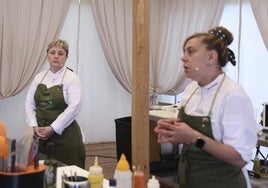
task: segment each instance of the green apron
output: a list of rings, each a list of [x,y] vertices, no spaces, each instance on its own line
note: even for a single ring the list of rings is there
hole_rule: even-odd
[[[194,146],[194,144],[183,144],[183,146],[179,163],[179,180],[180,188],[245,188],[247,187],[245,178],[241,168],[234,166],[219,160],[210,154],[205,151]],[[190,127],[211,138],[214,139],[211,126],[211,121],[210,116],[195,116],[187,115],[184,110],[190,99],[192,97],[196,90],[195,90],[188,100],[185,105],[181,107],[178,116],[183,122],[187,123]],[[211,110],[213,106],[216,96],[222,83],[224,79],[224,77],[215,95],[211,106],[209,114],[211,114]]]
[[[46,154],[46,149],[47,143],[51,142],[55,143],[56,150],[55,153],[55,158],[60,161],[67,165],[76,165],[82,168],[86,167],[85,166],[85,148],[82,140],[82,136],[80,128],[77,122],[74,120],[69,126],[65,128],[61,135],[54,133],[51,137],[46,140],[40,140],[39,151],[42,153]],[[53,86],[49,88],[45,85],[42,82],[46,75],[45,75],[41,82],[37,87],[34,97],[36,105],[37,110],[36,111],[36,116],[39,127],[43,127],[51,125],[62,112],[69,106],[65,103],[63,93],[63,88],[62,84]]]

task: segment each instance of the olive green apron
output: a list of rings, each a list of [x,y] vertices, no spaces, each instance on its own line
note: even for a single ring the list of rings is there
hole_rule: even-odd
[[[74,120],[69,126],[65,128],[61,135],[54,132],[52,136],[46,140],[40,140],[39,151],[42,153],[46,154],[46,149],[47,143],[51,142],[55,143],[56,149],[55,154],[55,158],[60,161],[67,165],[76,165],[82,168],[86,167],[85,166],[85,149],[84,145],[82,141],[82,136],[80,128],[77,122]],[[37,87],[34,97],[37,109],[36,112],[36,116],[39,127],[43,127],[51,125],[62,112],[69,106],[65,103],[63,93],[63,88],[62,84],[53,86],[49,88],[45,85],[42,82],[46,75],[45,75],[40,83]],[[62,83],[65,74],[64,73],[61,83]]]
[[[205,151],[194,146],[194,144],[183,144],[183,146],[179,163],[179,182],[180,188],[245,188],[247,187],[245,178],[241,168],[239,168],[219,160],[210,154]],[[215,95],[211,106],[210,111],[208,116],[195,116],[187,115],[184,110],[190,99],[197,90],[197,88],[189,98],[185,105],[181,107],[178,116],[183,122],[187,123],[190,127],[211,138],[214,139],[211,126],[211,121],[210,116],[211,112],[215,99],[220,87],[224,80],[225,76],[221,82]]]

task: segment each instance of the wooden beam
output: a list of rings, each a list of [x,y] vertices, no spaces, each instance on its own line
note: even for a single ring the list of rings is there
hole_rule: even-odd
[[[149,172],[149,57],[150,41],[149,37],[150,29],[150,0],[133,0],[133,46],[132,79],[132,164],[137,166],[138,165],[140,166],[142,171],[145,173],[145,179],[147,183],[147,181],[150,175]]]

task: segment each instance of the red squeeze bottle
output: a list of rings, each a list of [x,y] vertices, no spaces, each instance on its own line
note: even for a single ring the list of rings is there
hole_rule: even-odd
[[[133,188],[145,188],[145,177],[143,172],[141,170],[139,165],[136,170],[135,168],[135,170],[133,174]]]

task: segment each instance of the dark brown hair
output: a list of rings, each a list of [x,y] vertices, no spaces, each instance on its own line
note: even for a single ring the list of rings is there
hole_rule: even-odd
[[[209,50],[215,50],[218,54],[218,61],[220,66],[223,67],[227,64],[228,60],[229,61],[234,65],[235,65],[235,59],[234,61],[235,56],[232,61],[230,58],[230,54],[231,52],[234,57],[234,54],[233,53],[228,47],[232,42],[233,41],[233,37],[232,33],[225,28],[221,26],[218,26],[208,31],[210,32],[206,33],[197,33],[187,38],[184,43],[183,47],[184,49],[186,44],[190,39],[197,38],[201,38],[201,42],[205,44],[206,44],[206,48]]]

